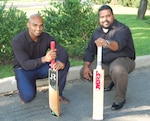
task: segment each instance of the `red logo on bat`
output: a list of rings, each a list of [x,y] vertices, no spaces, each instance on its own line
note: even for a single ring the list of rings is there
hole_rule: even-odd
[[[99,89],[100,91],[100,84],[101,86],[100,80],[101,76],[99,72],[97,70],[96,72],[96,89]]]

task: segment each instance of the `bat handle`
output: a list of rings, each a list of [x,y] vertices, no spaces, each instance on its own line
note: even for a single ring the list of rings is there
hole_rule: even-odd
[[[102,56],[102,47],[98,47],[98,51],[97,62],[97,68],[101,69],[102,67],[101,68]]]
[[[50,44],[50,49],[53,50],[55,49],[55,41],[51,41]],[[55,59],[52,59],[51,62],[51,68],[52,68],[55,62]]]

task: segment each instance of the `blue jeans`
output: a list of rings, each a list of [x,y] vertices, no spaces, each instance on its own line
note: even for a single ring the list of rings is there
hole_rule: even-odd
[[[38,68],[33,70],[25,70],[21,68],[15,68],[15,77],[17,81],[17,87],[19,91],[19,95],[22,101],[26,102],[26,103],[31,101],[33,100],[35,96],[37,91],[36,88],[36,80],[39,79],[45,78],[48,77],[49,63],[45,63],[45,64]],[[59,91],[59,95],[62,96],[62,93],[64,89],[66,82],[67,74],[70,66],[70,62],[66,62],[68,63],[66,64],[64,69],[63,70],[59,70],[58,73],[58,79],[59,81],[58,80]]]

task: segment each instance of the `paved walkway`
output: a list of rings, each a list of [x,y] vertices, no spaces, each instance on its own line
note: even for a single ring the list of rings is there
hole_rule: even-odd
[[[10,96],[1,96],[0,99],[0,121],[59,121],[57,120],[64,121],[92,121],[92,83],[84,80],[75,80],[73,81],[69,81],[66,86],[64,93],[64,95],[70,99],[70,104],[66,105],[61,105],[61,115],[60,119],[51,115],[50,112],[48,105],[48,92],[46,91],[47,92],[38,91],[36,98],[30,103],[26,104],[21,104],[19,99],[18,94],[17,94]],[[110,109],[114,96],[115,92],[115,88],[113,88],[113,90],[109,92],[105,92],[104,103],[104,121],[150,121],[150,95],[149,97],[150,91],[150,80],[149,82],[150,76],[150,67],[146,67],[148,68],[139,68],[132,72],[129,76],[129,81],[127,94],[126,103],[122,109],[117,111],[111,111],[111,109]]]
[[[29,16],[36,13],[40,10],[44,10],[44,9],[49,7],[50,5],[51,4],[47,1],[39,2],[38,1],[34,2],[36,1],[32,2],[27,1],[29,2],[22,2],[14,1],[13,4],[13,6],[17,7],[18,9],[23,10],[27,13],[27,16]],[[119,5],[109,5],[112,7],[114,14],[137,14],[138,12],[138,8],[126,7]],[[94,5],[93,3],[93,8],[97,11],[100,6],[101,5]],[[12,3],[8,2],[6,5],[6,8],[9,8],[10,7]],[[146,15],[150,15],[150,10],[147,10],[145,14]]]

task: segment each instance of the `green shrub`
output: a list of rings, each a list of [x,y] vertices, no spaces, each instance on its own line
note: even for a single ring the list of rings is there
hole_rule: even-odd
[[[65,0],[65,2],[55,3],[51,3],[51,4],[53,7],[48,8],[40,13],[44,16],[45,24],[45,31],[54,36],[59,43],[65,47],[71,57],[76,57],[74,56],[80,57],[78,56],[83,56],[84,51],[90,37],[96,25],[97,20],[97,16],[93,11],[92,7],[90,6],[88,2],[82,4],[81,5],[79,0]]]
[[[98,25],[97,17],[97,13],[94,12],[90,4],[94,1],[99,3],[100,4],[108,2],[112,0],[87,0],[91,2],[85,2],[81,4],[81,0],[65,0],[65,2],[62,2],[63,0],[59,1],[61,2],[56,3],[50,3],[50,7],[45,9],[44,11],[40,11],[40,12],[43,17],[45,21],[45,27],[44,31],[45,31],[52,35],[61,45],[65,47],[65,48],[68,52],[71,58],[82,57],[85,51],[85,49],[93,31]],[[8,64],[8,62],[11,62],[12,58],[12,53],[11,46],[10,44],[14,36],[18,33],[26,29],[26,25],[27,19],[26,13],[12,6],[7,10],[5,10],[6,1],[5,3],[1,1],[0,4],[0,64]],[[118,0],[120,3],[126,6],[138,6],[140,2],[140,0]],[[148,6],[150,6],[150,2],[149,1]],[[149,20],[146,21],[149,23]]]
[[[4,64],[10,62],[11,62],[12,58],[12,56],[11,45],[10,45],[13,38],[16,34],[25,29],[26,25],[26,19],[27,21],[26,13],[25,13],[22,11],[16,9],[16,8],[12,6],[8,9],[10,10],[5,10],[5,6],[6,2],[5,1],[3,5],[0,5],[0,21],[1,19],[0,26],[0,58],[1,56],[0,60],[0,64],[2,63]]]
[[[140,3],[140,0],[115,0],[119,3],[118,4],[129,7],[134,7],[138,8]],[[114,0],[89,0],[92,2],[96,4],[107,4],[112,3],[110,2]],[[148,0],[148,4],[147,9],[150,9],[150,3]]]
[[[122,6],[133,7],[138,7],[140,2],[140,0],[118,0],[119,4],[124,5]]]
[[[111,0],[90,0],[96,4],[107,4],[111,2]]]

